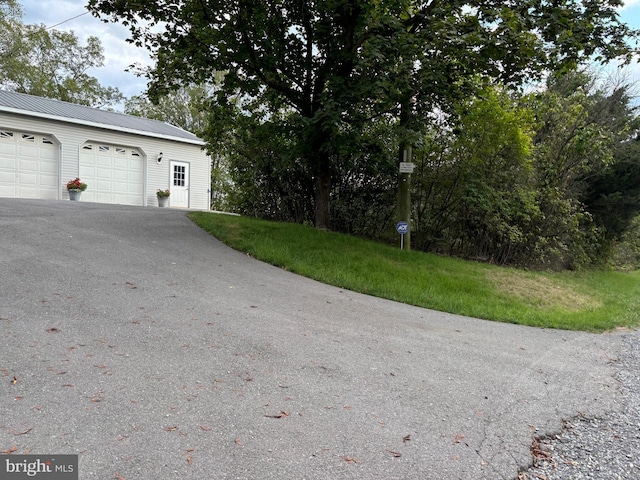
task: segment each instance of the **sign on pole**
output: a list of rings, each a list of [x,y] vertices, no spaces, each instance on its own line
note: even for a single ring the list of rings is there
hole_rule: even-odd
[[[399,221],[396,226],[396,230],[402,235],[406,234],[409,230],[409,226],[408,222],[404,221]]]
[[[412,174],[415,166],[415,164],[410,162],[400,162],[399,165],[399,173],[405,173]]]
[[[401,250],[404,250],[404,235],[408,233],[409,231],[409,226],[408,222],[404,221],[401,221],[397,223],[396,228],[397,232],[401,235]]]

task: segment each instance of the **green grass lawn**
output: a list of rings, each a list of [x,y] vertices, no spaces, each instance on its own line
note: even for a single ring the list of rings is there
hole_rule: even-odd
[[[626,273],[610,271],[595,271],[552,273],[523,271],[418,252],[411,252],[354,237],[295,224],[269,222],[245,217],[192,211],[189,216],[199,226],[233,248],[292,272],[343,288],[409,304],[479,318],[541,327],[600,332],[621,327],[636,327],[640,322],[640,272]]]

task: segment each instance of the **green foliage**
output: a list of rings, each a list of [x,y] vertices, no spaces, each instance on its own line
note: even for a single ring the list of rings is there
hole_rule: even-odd
[[[603,331],[621,326],[632,327],[640,324],[640,275],[615,272],[592,272],[552,274],[537,272],[526,272],[417,252],[408,252],[351,236],[319,230],[296,224],[270,222],[237,216],[192,212],[189,216],[201,227],[226,243],[259,259],[296,273],[343,288],[427,308],[493,320],[550,328],[593,331]]]
[[[26,25],[21,22],[21,12],[17,8],[0,16],[0,85],[8,90],[96,107],[105,107],[119,102],[124,98],[117,88],[101,86],[96,78],[89,75],[88,70],[102,66],[104,59],[102,45],[97,37],[89,37],[85,46],[81,45],[74,33],[46,29],[44,25]]]
[[[332,193],[331,204],[332,227],[336,230],[372,239],[388,239],[389,227],[394,224],[396,195],[397,169],[394,152],[397,141],[392,134],[393,130],[390,124],[381,120],[369,124],[358,130],[344,128],[338,139],[339,150],[334,175],[336,179]]]
[[[414,175],[414,247],[448,254],[500,263],[540,268],[565,269],[605,263],[613,243],[640,209],[639,184],[640,162],[634,154],[637,142],[628,140],[637,127],[626,86],[620,84],[610,91],[597,85],[594,76],[584,72],[572,72],[550,79],[546,90],[519,98],[494,87],[486,87],[479,94],[461,103],[457,116],[443,116],[439,123],[433,122],[416,151],[418,168]]]
[[[239,126],[231,148],[227,150],[229,171],[234,187],[229,197],[229,201],[235,212],[275,220],[301,222],[308,222],[313,220],[313,205],[306,193],[311,186],[312,180],[305,164],[295,158],[297,145],[295,140],[297,128],[294,118],[267,121],[256,123],[252,117],[240,116],[236,119]]]
[[[599,101],[600,108],[596,114],[599,123],[609,125],[614,134],[611,151],[612,159],[604,168],[597,169],[594,173],[585,179],[585,188],[581,198],[596,221],[604,230],[609,242],[619,240],[631,226],[632,221],[640,212],[640,140],[639,136],[640,120],[637,116],[637,107],[630,107],[634,103],[629,93],[630,85],[614,85],[613,93]]]
[[[630,222],[630,226],[622,235],[619,241],[614,244],[611,258],[611,262],[614,267],[621,270],[640,270],[640,215]]]
[[[595,84],[595,77],[584,72],[580,72],[549,80],[547,91],[531,99],[538,121],[535,143],[534,161],[536,174],[534,181],[539,194],[542,216],[537,225],[538,238],[533,246],[536,250],[546,249],[549,254],[541,258],[544,263],[559,268],[574,268],[597,262],[607,255],[611,243],[628,225],[630,220],[640,207],[637,201],[625,208],[606,208],[606,203],[620,197],[624,184],[619,182],[624,170],[623,152],[629,136],[635,127],[630,97],[626,94],[627,86],[619,86],[608,92]],[[626,159],[633,169],[638,167],[638,159]],[[627,183],[628,199],[632,198],[634,185]]]
[[[17,0],[0,0],[0,20],[4,20],[20,18],[22,14],[22,10],[20,5]]]
[[[224,156],[232,184],[228,197],[228,210],[268,219],[304,223],[314,223],[314,204],[307,192],[313,188],[313,173],[305,161],[304,142],[300,140],[305,128],[305,120],[293,112],[279,117],[269,116],[263,119],[253,115],[248,115],[236,106],[219,107],[210,111],[209,128],[204,135],[216,141],[210,144],[210,150]],[[393,158],[394,139],[390,137],[391,125],[380,121],[372,122],[357,131],[348,124],[337,120],[331,154],[335,159],[331,173],[335,179],[332,191],[331,206],[332,228],[377,239],[382,233],[380,225],[389,225],[394,212],[395,182],[396,167]]]
[[[207,85],[197,85],[195,86],[185,86],[169,92],[165,95],[155,99],[156,103],[152,102],[145,94],[134,96],[125,101],[125,113],[166,122],[202,137],[207,125],[208,115],[207,115],[210,99],[214,91],[214,87]]]
[[[416,247],[466,257],[483,258],[499,263],[513,263],[518,260],[524,247],[531,220],[540,213],[533,199],[535,193],[528,182],[531,171],[531,113],[525,109],[519,109],[505,91],[488,86],[479,95],[460,104],[458,120],[451,129],[452,118],[446,123],[434,124],[417,151],[418,169],[414,176],[415,241]]]

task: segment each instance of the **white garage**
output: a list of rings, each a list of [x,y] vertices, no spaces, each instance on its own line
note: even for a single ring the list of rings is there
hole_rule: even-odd
[[[104,203],[149,206],[158,206],[157,194],[157,190],[170,190],[170,207],[208,210],[210,205],[211,160],[203,150],[204,142],[193,134],[166,123],[49,99],[0,90],[0,197],[70,200],[65,184],[78,177],[89,186],[82,194],[82,201]]]

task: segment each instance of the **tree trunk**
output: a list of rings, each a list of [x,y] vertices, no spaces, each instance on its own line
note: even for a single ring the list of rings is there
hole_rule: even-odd
[[[316,162],[315,167],[316,172],[314,181],[315,213],[315,227],[320,229],[327,230],[330,228],[330,204],[331,182],[331,176],[329,160],[327,154],[319,153]]]

